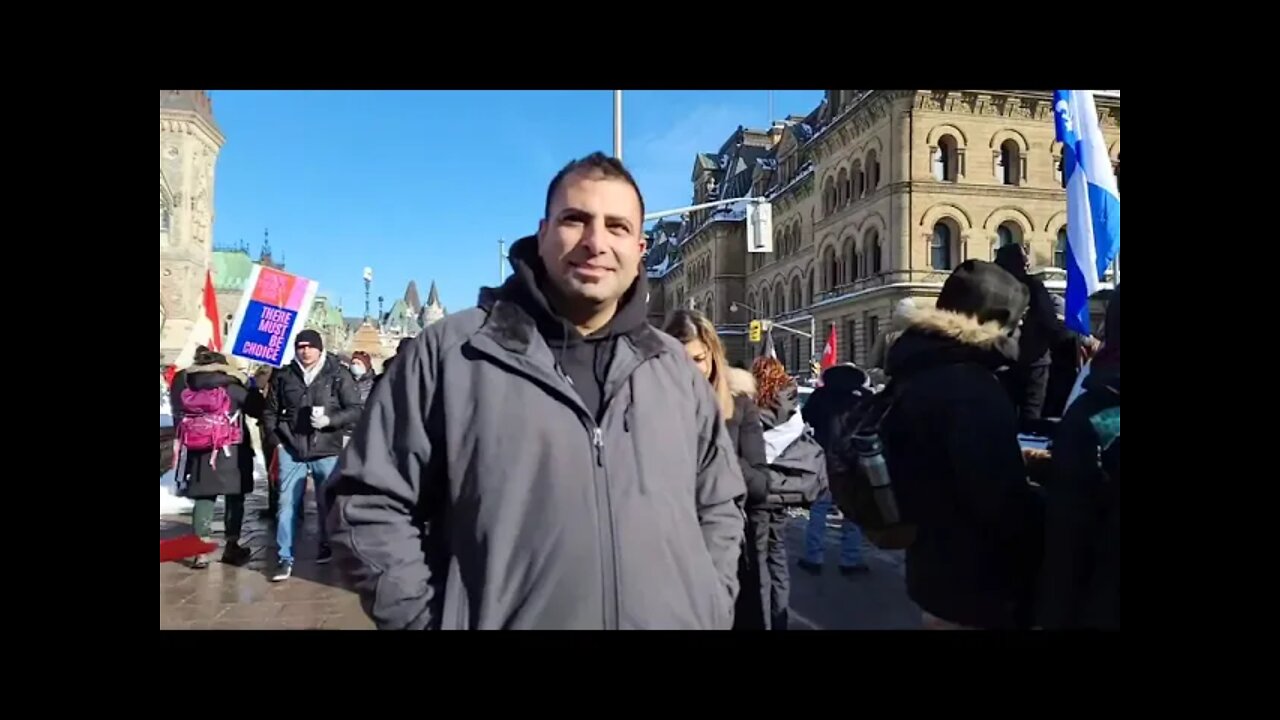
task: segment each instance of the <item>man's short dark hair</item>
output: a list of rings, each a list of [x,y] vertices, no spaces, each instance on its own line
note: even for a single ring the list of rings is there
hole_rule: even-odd
[[[552,199],[558,187],[564,179],[571,174],[578,173],[590,174],[599,173],[608,179],[623,179],[635,189],[640,205],[642,227],[645,207],[643,196],[634,178],[621,161],[597,151],[585,157],[569,162],[551,181],[547,190],[544,216],[549,216]],[[640,230],[643,234],[643,226]]]

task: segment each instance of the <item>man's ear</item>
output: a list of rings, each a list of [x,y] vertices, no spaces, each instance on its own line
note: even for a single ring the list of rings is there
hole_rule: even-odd
[[[547,220],[548,219],[544,218],[539,220],[537,235],[539,242],[541,242],[543,238],[547,228]]]

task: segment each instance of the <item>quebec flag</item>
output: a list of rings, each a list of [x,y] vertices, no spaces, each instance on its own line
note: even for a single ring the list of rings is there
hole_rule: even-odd
[[[1063,173],[1067,190],[1068,244],[1066,251],[1067,286],[1065,300],[1065,321],[1068,328],[1083,334],[1091,333],[1087,299],[1098,290],[1103,276],[1118,254],[1120,246],[1120,206],[1119,191],[1100,128],[1092,90],[1055,90],[1054,109],[1057,140],[1063,144]]]

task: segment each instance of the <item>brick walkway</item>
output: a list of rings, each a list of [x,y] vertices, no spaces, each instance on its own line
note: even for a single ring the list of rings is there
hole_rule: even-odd
[[[318,541],[315,509],[312,497],[308,496],[304,527],[295,538],[297,562],[293,578],[283,583],[271,583],[269,577],[275,568],[274,521],[258,519],[258,511],[266,506],[265,487],[260,485],[257,491],[246,499],[246,517],[242,540],[254,553],[248,565],[235,567],[219,563],[220,550],[206,570],[195,570],[180,562],[161,563],[160,568],[160,629],[373,629],[372,624],[361,609],[356,595],[346,587],[334,565],[318,566],[314,562]],[[161,538],[189,533],[190,520],[188,516],[160,518]],[[223,542],[221,505],[214,522],[215,540]]]

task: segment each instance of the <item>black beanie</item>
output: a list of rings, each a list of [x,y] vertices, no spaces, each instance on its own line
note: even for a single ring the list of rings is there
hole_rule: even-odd
[[[322,337],[318,332],[312,329],[305,329],[298,334],[295,341],[295,348],[301,344],[308,344],[319,350],[323,350],[324,348]]]

